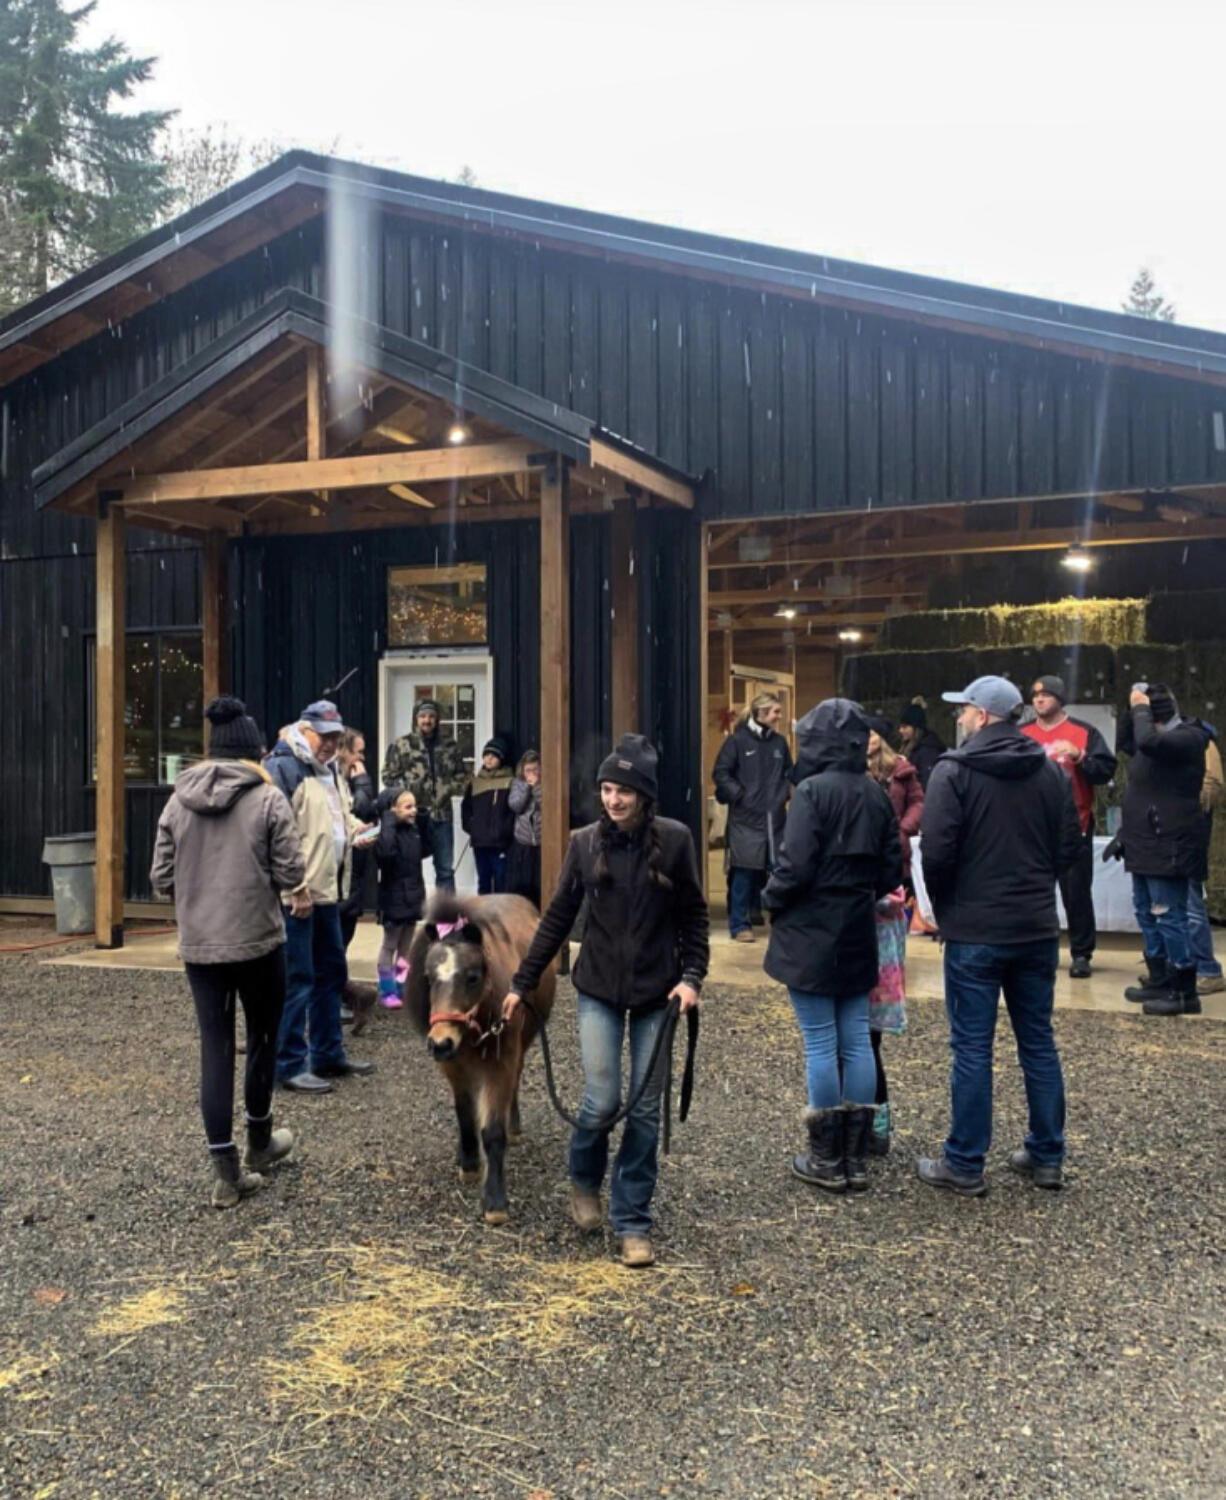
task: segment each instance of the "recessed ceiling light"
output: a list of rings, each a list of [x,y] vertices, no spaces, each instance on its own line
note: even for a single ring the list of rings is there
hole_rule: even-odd
[[[468,440],[471,435],[467,427],[457,421],[448,431],[447,440],[450,444],[457,445],[462,444]]]

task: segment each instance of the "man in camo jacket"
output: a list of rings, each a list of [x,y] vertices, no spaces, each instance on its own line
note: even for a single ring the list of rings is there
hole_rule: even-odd
[[[452,817],[452,799],[465,794],[470,780],[458,744],[441,734],[439,705],[431,698],[417,702],[415,710],[415,731],[396,740],[387,750],[382,773],[383,787],[412,790],[420,808],[429,814],[432,821],[435,879],[436,888],[454,891],[454,829]]]

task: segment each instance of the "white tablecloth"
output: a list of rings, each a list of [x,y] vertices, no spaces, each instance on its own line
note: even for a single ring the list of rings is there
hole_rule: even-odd
[[[1138,932],[1133,911],[1131,877],[1125,872],[1122,860],[1102,861],[1102,852],[1110,840],[1106,837],[1094,837],[1094,854],[1093,898],[1098,932]],[[930,923],[934,920],[923,877],[922,862],[922,842],[918,837],[912,840],[912,876],[921,913]],[[1063,905],[1057,890],[1057,902],[1062,930],[1068,927]]]

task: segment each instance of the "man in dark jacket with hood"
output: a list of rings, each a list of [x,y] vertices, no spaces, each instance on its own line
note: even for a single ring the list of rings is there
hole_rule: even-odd
[[[1126,991],[1127,998],[1142,1001],[1146,1014],[1171,1015],[1201,1012],[1188,927],[1189,882],[1205,878],[1208,830],[1200,802],[1209,733],[1199,722],[1182,718],[1171,690],[1163,684],[1137,684],[1131,694],[1129,716],[1120,725],[1119,748],[1131,756],[1123,803],[1120,838],[1126,868],[1133,880],[1134,910],[1143,935],[1149,983]]]
[[[778,864],[763,894],[763,904],[773,915],[765,972],[788,987],[805,1044],[809,1150],[793,1159],[793,1172],[817,1187],[836,1192],[867,1189],[867,1145],[875,1112],[876,1076],[868,1024],[868,998],[879,976],[875,902],[902,883],[902,860],[897,818],[886,792],[866,771],[869,724],[862,708],[851,700],[836,698],[821,703],[798,723],[799,765],[808,773],[793,795]]]
[[[787,742],[775,727],[782,720],[782,703],[776,694],[764,693],[755,698],[744,718],[720,748],[713,770],[717,801],[727,805],[727,862],[729,878],[729,926],[734,941],[753,942],[752,913],[759,904],[762,887],[776,861],[783,831],[792,762]]]
[[[945,693],[944,700],[960,705],[964,744],[940,758],[929,781],[921,827],[923,873],[945,944],[944,971],[952,1053],[952,1122],[942,1158],[919,1160],[919,1176],[929,1184],[972,1196],[985,1193],[984,1163],[992,1128],[992,1056],[999,997],[1003,990],[1025,1080],[1030,1126],[1023,1148],[1011,1156],[1012,1167],[1031,1176],[1038,1187],[1062,1186],[1065,1102],[1061,1067],[1051,1027],[1058,960],[1059,928],[1055,894],[1058,877],[1077,858],[1081,836],[1069,782],[1035,741],[1022,734],[1015,721],[1022,699],[1016,687],[1005,679],[989,675],[976,680],[963,693]]]
[[[900,741],[902,752],[915,768],[922,786],[926,790],[933,768],[947,747],[935,732],[929,728],[924,707],[919,702],[905,706],[900,716]]]

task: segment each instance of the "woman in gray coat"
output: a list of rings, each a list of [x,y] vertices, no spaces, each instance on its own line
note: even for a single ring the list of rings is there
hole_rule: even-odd
[[[285,998],[285,931],[279,892],[289,891],[294,915],[308,915],[311,908],[300,838],[291,806],[259,763],[262,746],[259,729],[239,699],[222,697],[210,702],[205,712],[212,727],[208,758],[181,773],[159,822],[151,878],[155,890],[174,895],[180,950],[196,1007],[201,1039],[200,1099],[215,1180],[211,1202],[226,1209],[264,1184],[261,1174],[290,1152],[294,1139],[289,1129],[273,1129],[271,1104],[279,1024]],[[248,1044],[245,1083],[247,1150],[242,1164],[233,1137],[236,995],[244,1007]]]
[[[765,692],[757,696],[732,734],[723,742],[712,771],[718,801],[727,805],[726,867],[728,874],[730,936],[737,942],[754,942],[753,925],[755,911],[759,912],[762,888],[776,864],[785,820],[792,760],[787,742],[776,728],[784,714],[779,696]]]

